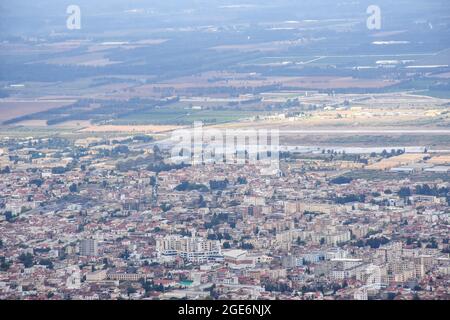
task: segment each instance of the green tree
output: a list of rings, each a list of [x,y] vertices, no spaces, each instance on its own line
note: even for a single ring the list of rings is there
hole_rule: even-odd
[[[75,193],[78,191],[78,188],[76,184],[74,183],[70,185],[69,190],[70,192]]]
[[[32,254],[28,253],[24,254],[23,252],[18,258],[21,263],[26,267],[24,268],[29,268],[33,266],[34,264],[34,257]]]
[[[4,271],[2,272],[8,271],[9,267],[10,269],[11,262],[7,261],[5,257],[0,257],[0,271]]]

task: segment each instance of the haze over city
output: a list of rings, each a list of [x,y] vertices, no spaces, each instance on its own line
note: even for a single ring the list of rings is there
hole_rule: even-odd
[[[449,300],[450,262],[449,232],[450,206],[450,9],[448,1],[327,0],[313,1],[279,0],[53,1],[3,0],[0,4],[0,300],[218,300],[222,301],[327,300]],[[190,309],[188,303],[178,314],[210,315],[213,309]],[[266,306],[236,314],[271,314]]]

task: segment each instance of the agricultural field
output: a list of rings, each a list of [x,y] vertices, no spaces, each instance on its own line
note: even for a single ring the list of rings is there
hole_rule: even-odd
[[[46,111],[57,108],[64,107],[76,101],[74,100],[55,100],[57,99],[47,100],[44,99],[40,100],[13,99],[12,99],[6,98],[8,99],[0,99],[0,123],[11,119],[38,112]]]
[[[420,183],[432,181],[441,181],[450,182],[450,175],[444,175],[440,173],[420,172],[411,174],[407,173],[403,173],[387,171],[361,170],[356,170],[342,176],[354,179],[364,179],[372,181],[400,181],[406,179],[414,183]]]
[[[329,2],[326,6],[313,2],[298,4],[305,11],[292,13],[300,16],[314,7],[319,16],[286,19],[286,12],[277,13],[263,6],[258,8],[266,13],[262,16],[254,15],[249,8],[225,7],[208,4],[212,19],[197,18],[198,11],[174,11],[176,22],[168,26],[166,16],[150,11],[86,12],[86,23],[79,32],[71,32],[65,29],[63,11],[47,17],[38,35],[33,21],[29,26],[30,37],[12,37],[7,29],[0,44],[0,124],[11,130],[82,130],[89,127],[101,132],[110,125],[118,126],[188,126],[197,121],[217,127],[232,127],[277,128],[283,131],[282,143],[380,143],[384,138],[387,144],[425,144],[433,147],[446,145],[446,131],[450,126],[448,108],[450,104],[450,52],[444,14],[433,5],[422,3],[418,6],[425,12],[430,12],[430,21],[440,16],[433,28],[421,21],[423,17],[409,11],[411,19],[404,19],[402,4],[388,4],[402,12],[398,20],[391,19],[383,30],[367,30],[365,7],[349,14],[348,7]],[[115,28],[111,23],[124,16],[136,23],[131,28]],[[411,130],[429,130],[430,134],[412,135]],[[324,10],[332,4],[333,11]]]
[[[450,155],[448,154],[440,154],[442,155],[437,155],[432,157],[431,159],[427,160],[427,163],[430,163],[436,165],[449,165],[450,163]]]
[[[409,153],[408,154],[404,154],[385,159],[371,165],[365,167],[365,169],[370,170],[380,170],[385,171],[396,167],[413,164],[425,160],[423,159],[430,156],[423,153],[419,154]]]
[[[157,89],[172,89],[177,90],[222,88],[226,87],[237,88],[257,88],[271,86],[279,86],[281,90],[294,88],[299,90],[304,89],[333,89],[356,88],[383,88],[397,84],[398,82],[394,80],[372,79],[358,79],[353,77],[345,76],[268,76],[236,74],[229,77],[207,79],[203,76],[185,77],[165,82],[158,82],[153,84],[135,88],[138,92],[147,90],[154,91]]]
[[[166,109],[160,109],[158,110],[151,110],[138,113],[113,121],[112,124],[128,124],[132,125],[149,124],[178,124],[182,125],[191,124],[196,121],[201,121],[206,124],[224,123],[241,120],[258,114],[257,112],[232,110],[204,110]]]
[[[92,125],[82,129],[78,132],[87,133],[109,133],[113,132],[118,133],[132,133],[136,132],[143,133],[162,133],[175,130],[182,127],[177,126],[165,125]]]

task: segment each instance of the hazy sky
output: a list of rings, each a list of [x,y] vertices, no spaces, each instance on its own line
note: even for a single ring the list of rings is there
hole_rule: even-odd
[[[98,28],[108,25],[114,25],[115,20],[123,28],[123,23],[129,22],[130,26],[137,21],[146,20],[149,25],[158,22],[168,24],[187,23],[211,23],[223,21],[239,23],[246,22],[256,23],[271,20],[326,19],[348,18],[357,16],[364,17],[366,8],[372,3],[381,7],[386,23],[393,24],[397,21],[413,22],[418,19],[437,19],[436,14],[445,17],[450,15],[448,0],[344,0],[340,1],[332,0],[277,0],[166,0],[162,1],[136,0],[125,1],[121,0],[76,0],[72,1],[50,0],[33,1],[25,0],[2,0],[0,4],[0,31],[4,34],[13,34],[42,31],[49,27],[54,29],[63,28],[66,16],[66,9],[68,5],[74,4],[79,6],[86,21],[85,27],[94,26]]]

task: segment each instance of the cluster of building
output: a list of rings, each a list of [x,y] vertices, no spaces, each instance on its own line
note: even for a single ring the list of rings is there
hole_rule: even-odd
[[[0,299],[198,299],[210,297],[220,299],[448,299],[450,275],[449,240],[450,200],[448,172],[440,180],[422,173],[420,182],[411,175],[400,179],[387,179],[372,172],[372,178],[358,177],[339,179],[345,171],[364,170],[362,162],[340,159],[326,160],[297,157],[283,157],[278,174],[269,174],[256,165],[215,164],[171,167],[163,162],[164,152],[133,137],[76,141],[26,138],[1,141],[0,165]]]

